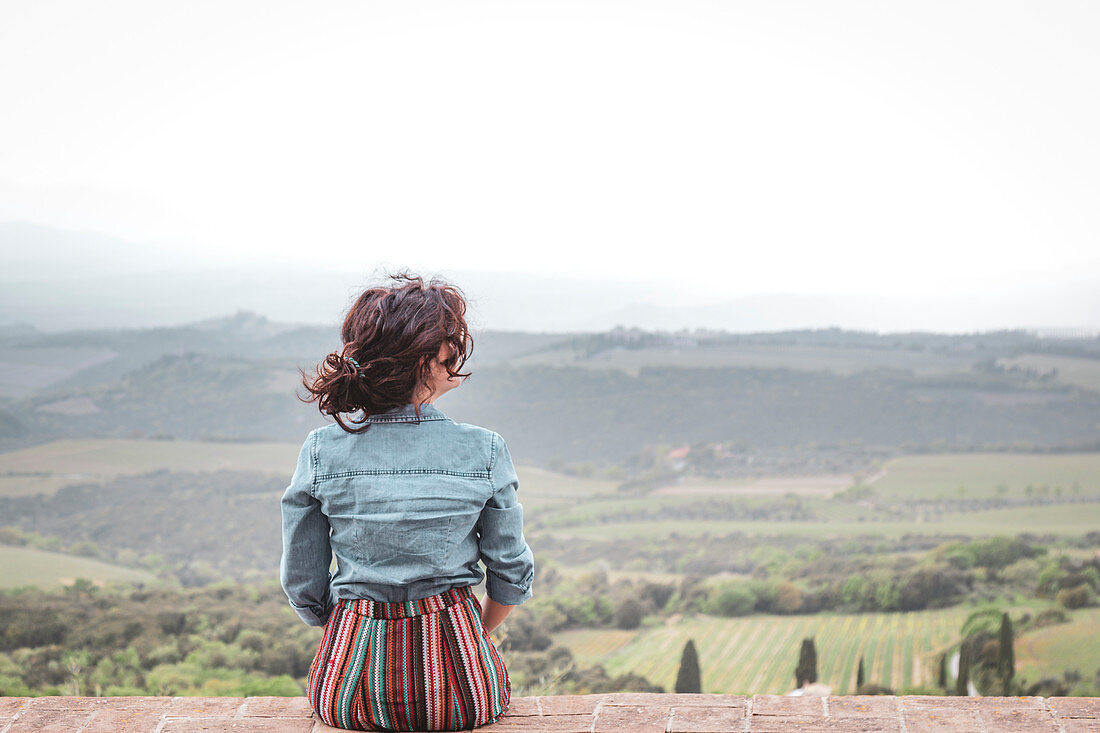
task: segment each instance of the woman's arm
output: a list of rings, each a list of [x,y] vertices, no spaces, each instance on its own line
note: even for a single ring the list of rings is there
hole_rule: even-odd
[[[534,570],[533,555],[524,538],[522,508],[517,499],[518,479],[507,446],[499,435],[494,432],[492,450],[494,459],[489,472],[494,491],[482,510],[478,525],[480,557],[486,568],[486,596],[482,605],[483,625],[491,631],[510,613],[511,609],[530,598]]]
[[[514,605],[503,605],[493,600],[486,594],[482,601],[481,609],[482,624],[486,631],[490,633],[506,619],[506,618],[515,607]]]
[[[322,513],[320,502],[314,495],[313,447],[315,435],[311,432],[302,446],[294,474],[281,500],[283,549],[280,566],[281,583],[293,609],[306,624],[313,626],[325,626],[331,611],[329,567],[331,563],[330,528],[327,517]]]

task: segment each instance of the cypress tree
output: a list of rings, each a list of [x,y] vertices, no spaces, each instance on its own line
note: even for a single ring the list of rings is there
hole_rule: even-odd
[[[946,654],[941,654],[939,658],[938,667],[938,686],[946,692],[948,688],[947,663]]]
[[[856,681],[856,689],[862,687],[865,683],[864,659],[861,654],[858,661]]]
[[[675,686],[675,693],[701,693],[701,676],[696,649],[693,640],[689,639],[683,649]]]
[[[968,696],[969,670],[969,661],[965,646],[960,646],[960,652],[958,675],[956,682],[955,694],[958,696]]]
[[[796,682],[796,687],[800,688],[807,682],[812,683],[817,681],[817,669],[816,650],[814,644],[813,637],[803,639],[800,651],[799,660],[795,670]]]
[[[1002,695],[1008,696],[1012,694],[1012,680],[1014,676],[1014,632],[1012,623],[1007,612],[1002,614],[1001,626],[999,633],[997,672],[1002,684]]]

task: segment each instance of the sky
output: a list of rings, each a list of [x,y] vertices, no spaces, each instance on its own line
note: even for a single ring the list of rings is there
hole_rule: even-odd
[[[0,220],[106,234],[139,244],[167,266],[323,268],[368,271],[381,264],[441,271],[481,271],[639,284],[659,282],[714,302],[765,294],[954,298],[1053,299],[1100,282],[1100,4],[1093,2],[750,2],[569,0],[485,2],[15,2],[0,0]],[[1051,317],[1064,324],[1100,326],[1100,313],[1077,314],[1079,297]]]

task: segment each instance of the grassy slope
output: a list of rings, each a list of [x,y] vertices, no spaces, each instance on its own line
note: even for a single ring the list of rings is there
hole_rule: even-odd
[[[1095,391],[1100,391],[1100,360],[1043,354],[1023,354],[1015,357],[998,359],[998,363],[1005,366],[1018,366],[1022,368],[1031,368],[1043,373],[1056,369],[1058,373],[1058,381],[1067,384],[1072,384]]]
[[[288,479],[293,471],[300,446],[286,443],[233,443],[166,440],[84,439],[56,441],[21,450],[0,454],[0,497],[52,493],[63,486],[75,483],[105,480],[119,475],[138,474],[162,469],[188,471],[231,469],[260,471],[265,473],[284,474]]]
[[[1084,534],[1100,526],[1100,502],[1005,508],[952,514],[919,522],[899,521],[859,521],[870,510],[855,503],[826,501],[808,494],[801,497],[822,520],[814,521],[706,521],[681,520],[604,523],[600,517],[633,509],[655,509],[703,500],[738,502],[747,498],[741,494],[716,492],[705,496],[661,493],[642,497],[604,493],[568,507],[548,520],[554,534],[595,538],[661,536],[706,533],[722,535],[740,531],[751,535],[829,537],[859,535],[896,537],[908,534],[979,536],[1028,532],[1067,535]],[[1056,455],[954,454],[903,457],[887,463],[884,475],[873,483],[877,496],[888,501],[995,498],[1025,498],[1026,486],[1047,486],[1049,499],[1063,499],[1100,494],[1100,453]],[[732,489],[746,486],[745,481],[709,482]],[[811,485],[821,477],[804,477]],[[787,492],[775,491],[773,497]]]
[[[519,481],[518,497],[526,511],[545,509],[560,509],[583,503],[596,497],[611,496],[615,494],[616,483],[608,480],[570,477],[543,469],[525,466],[517,466]]]
[[[142,570],[122,567],[90,559],[22,547],[0,546],[0,588],[10,588],[32,585],[47,587],[69,584],[78,577],[100,583],[116,581],[155,583],[156,577]]]
[[[1088,680],[1100,669],[1100,609],[1092,608],[1075,611],[1069,623],[1042,628],[1020,636],[1015,645],[1018,674],[1033,682],[1040,677],[1059,675],[1066,670],[1077,670]]]
[[[910,522],[868,521],[696,521],[632,522],[553,529],[552,533],[559,536],[574,536],[592,539],[608,539],[632,537],[665,537],[708,534],[718,536],[737,532],[758,536],[838,537],[864,536],[900,537],[906,535],[961,535],[974,537],[1026,533],[1065,535],[1080,535],[1096,529],[1100,524],[1100,504],[1091,503],[999,509],[952,515],[938,521]]]
[[[1022,497],[1027,486],[1047,485],[1052,492],[1060,486],[1065,496],[1072,496],[1075,482],[1083,494],[1100,492],[1100,453],[1049,455],[1020,455],[997,453],[949,454],[900,457],[885,464],[885,475],[871,483],[877,494],[885,498],[908,498],[931,499],[977,498],[998,496],[997,485],[1006,487],[1005,497]],[[965,488],[965,492],[958,491],[960,486]]]
[[[794,687],[793,672],[802,638],[813,637],[817,648],[819,681],[831,686],[835,694],[852,694],[859,655],[863,655],[868,680],[899,689],[916,684],[933,684],[937,655],[956,642],[959,629],[973,607],[962,606],[943,610],[889,614],[822,614],[811,616],[752,616],[733,620],[703,616],[678,619],[668,625],[637,631],[569,631],[555,638],[571,650],[580,665],[602,663],[613,674],[635,672],[672,691],[682,649],[687,640],[693,638],[699,651],[704,693],[785,693]]]

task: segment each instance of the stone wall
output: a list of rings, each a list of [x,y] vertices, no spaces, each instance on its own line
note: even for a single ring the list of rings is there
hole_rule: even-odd
[[[796,731],[837,731],[899,733],[958,731],[970,733],[1080,733],[1100,730],[1100,698],[832,697],[636,694],[597,695],[514,698],[508,715],[484,731],[543,731],[550,733],[784,733]],[[131,697],[109,698],[41,697],[37,698],[0,698],[0,733],[51,731],[70,733],[171,733],[198,731],[236,733],[317,733],[334,730],[317,719],[304,698],[195,698]]]

